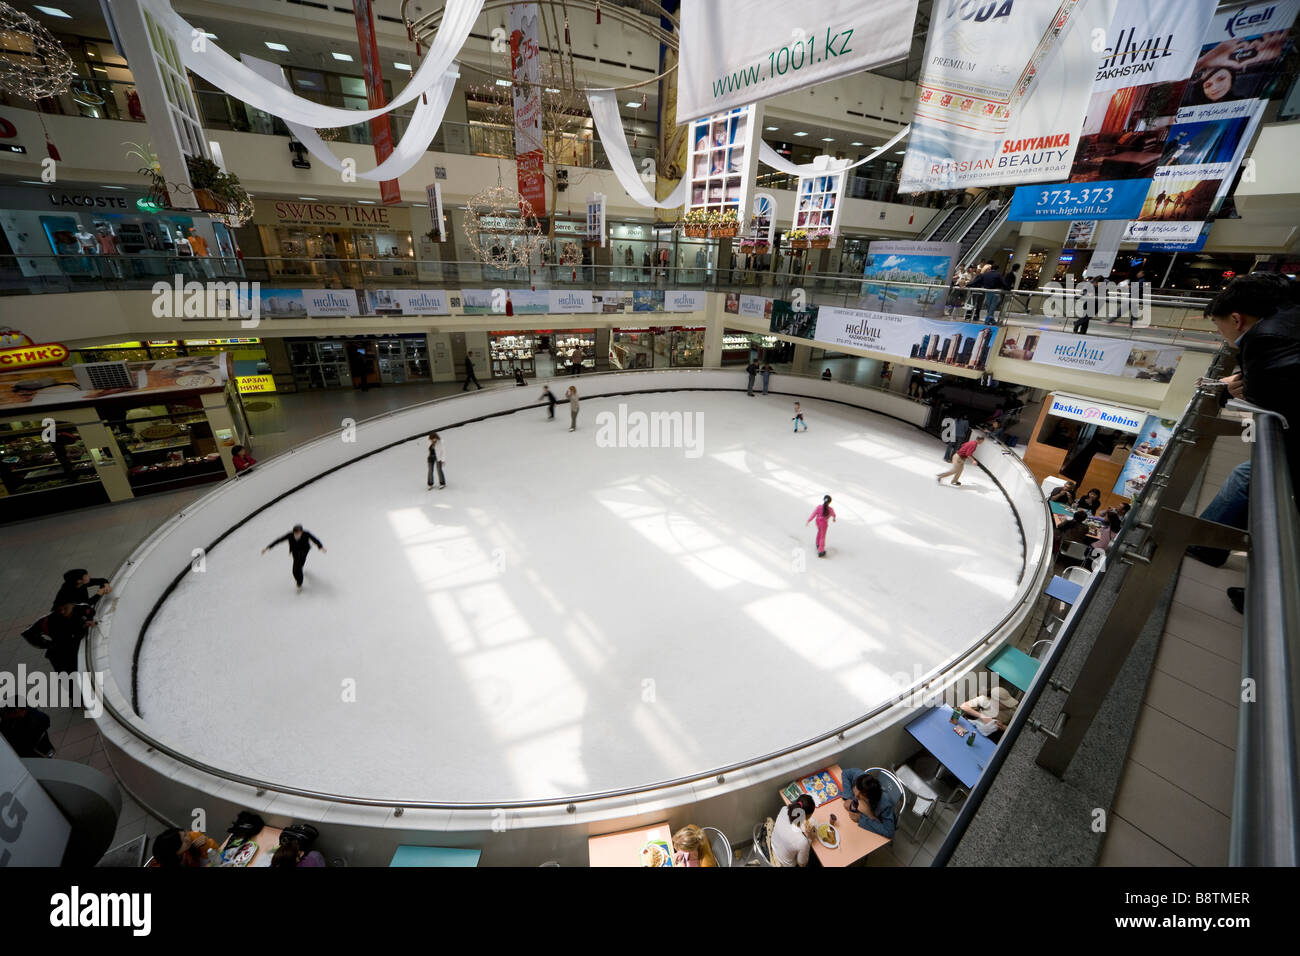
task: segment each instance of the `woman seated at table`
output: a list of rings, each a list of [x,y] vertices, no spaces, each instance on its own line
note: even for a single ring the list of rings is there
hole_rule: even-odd
[[[1018,701],[1003,687],[998,686],[993,689],[992,695],[982,695],[962,703],[960,709],[964,715],[974,723],[978,731],[995,743],[999,741],[1018,705]]]
[[[182,868],[201,867],[209,864],[209,853],[215,853],[218,848],[217,843],[200,831],[181,831],[175,827],[161,832],[155,839],[153,845],[153,859],[157,866],[164,868]]]
[[[1072,481],[1067,480],[1065,484],[1054,492],[1049,497],[1049,502],[1055,502],[1069,507],[1074,504],[1074,492],[1076,488],[1076,484]]]
[[[699,867],[717,867],[718,864],[707,838],[701,828],[695,825],[687,825],[673,834],[674,866]]]
[[[774,866],[806,866],[814,833],[812,818],[816,805],[813,797],[802,793],[796,800],[781,809],[776,818],[771,835],[771,849]]]
[[[1117,508],[1109,509],[1103,513],[1105,523],[1099,534],[1097,547],[1102,550],[1106,550],[1121,530],[1126,516],[1130,508],[1130,504],[1126,503]]]
[[[901,795],[885,789],[877,778],[860,769],[849,768],[842,771],[843,801],[851,819],[860,827],[890,839],[894,836],[896,825],[895,808]]]
[[[271,867],[327,867],[326,862],[322,854],[315,850],[305,851],[296,835],[286,832],[281,835],[279,846],[272,857]]]
[[[1086,511],[1091,515],[1096,515],[1097,512],[1101,505],[1101,493],[1099,489],[1094,488],[1089,490],[1083,498],[1079,499],[1076,506]]]

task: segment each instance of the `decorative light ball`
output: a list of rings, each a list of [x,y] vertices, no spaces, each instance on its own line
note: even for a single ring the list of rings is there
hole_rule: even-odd
[[[569,267],[581,265],[583,260],[583,253],[581,245],[574,241],[565,241],[562,245],[559,259],[560,265]]]
[[[40,23],[6,3],[0,1],[0,90],[25,99],[38,100],[54,96],[68,91],[75,72],[73,62],[56,38]]]
[[[517,190],[498,184],[471,197],[467,204],[464,232],[466,240],[475,255],[484,265],[500,270],[529,266],[544,240],[539,221],[534,214],[530,203],[521,197]],[[497,220],[490,231],[485,231],[485,221],[489,219]],[[499,222],[507,222],[508,228],[499,228]]]

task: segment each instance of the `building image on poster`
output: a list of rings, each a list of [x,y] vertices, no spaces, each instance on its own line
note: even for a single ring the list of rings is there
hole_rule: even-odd
[[[945,305],[947,289],[953,274],[961,246],[956,243],[884,241],[870,243],[864,269],[864,279],[860,292],[862,299],[859,304],[863,308],[880,312],[924,316],[941,314]]]
[[[538,27],[539,12],[536,2],[509,5],[510,46],[513,84],[512,94],[515,122],[515,146],[518,188],[521,198],[531,206],[531,214],[539,219],[546,215],[546,191],[543,142]]]
[[[1118,0],[1018,0],[1014,3],[941,3],[934,7],[916,93],[913,122],[899,188],[902,193],[1066,179],[1070,170],[1101,53],[1095,50],[1091,38],[1108,31]]]

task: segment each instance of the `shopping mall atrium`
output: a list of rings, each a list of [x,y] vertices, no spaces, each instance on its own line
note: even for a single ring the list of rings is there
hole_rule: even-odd
[[[0,867],[639,867],[1262,867],[1300,864],[1300,522],[1297,517],[1300,237],[1298,0],[539,0],[5,0],[0,23]]]

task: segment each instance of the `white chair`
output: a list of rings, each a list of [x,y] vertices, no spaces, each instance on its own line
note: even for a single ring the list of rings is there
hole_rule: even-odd
[[[770,853],[766,821],[760,821],[754,825],[752,836],[752,845],[750,853],[746,860],[745,865],[754,865],[770,867],[774,866]]]
[[[1057,490],[1065,486],[1067,480],[1054,476],[1050,476],[1043,479],[1040,486],[1045,498],[1049,498]]]
[[[911,792],[913,797],[911,815],[919,818],[914,834],[916,842],[921,843],[921,831],[934,808],[939,802],[939,796],[926,781],[909,765],[904,763],[895,770],[895,777],[906,790]]]
[[[702,827],[702,831],[705,835],[719,868],[732,866],[733,860],[733,855],[731,846],[725,835],[720,830],[710,827]]]
[[[1093,572],[1085,568],[1076,566],[1066,569],[1063,576],[1068,581],[1079,584],[1086,588],[1093,578]]]

